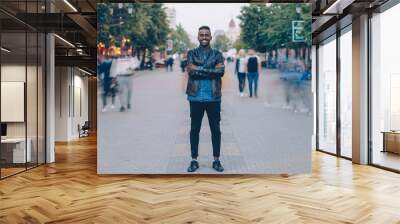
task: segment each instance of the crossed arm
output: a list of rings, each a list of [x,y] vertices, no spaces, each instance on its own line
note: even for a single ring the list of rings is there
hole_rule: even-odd
[[[215,60],[216,60],[216,65],[214,66],[202,65],[204,66],[198,66],[194,64],[193,55],[191,51],[188,55],[188,71],[189,77],[196,79],[214,79],[221,78],[224,74],[225,71],[224,60],[221,54],[219,54]]]

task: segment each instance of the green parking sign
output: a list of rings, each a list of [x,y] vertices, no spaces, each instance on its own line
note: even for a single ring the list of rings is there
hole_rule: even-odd
[[[295,42],[303,42],[305,41],[304,30],[304,21],[302,20],[295,20],[293,21],[292,22],[292,41]]]

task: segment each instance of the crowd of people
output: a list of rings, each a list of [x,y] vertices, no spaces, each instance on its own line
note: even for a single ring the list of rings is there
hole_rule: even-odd
[[[305,60],[294,57],[289,57],[289,59],[280,62],[277,66],[279,77],[285,89],[285,97],[286,99],[282,108],[287,109],[292,109],[296,112],[311,112],[311,98],[310,94],[311,88],[310,84],[311,76],[311,66],[305,64]],[[245,92],[246,86],[246,78],[248,80],[248,97],[253,98],[258,98],[258,88],[259,78],[262,66],[261,58],[257,55],[254,49],[248,49],[247,54],[244,49],[240,49],[235,60],[235,73],[238,79],[238,84],[239,96],[242,97],[247,96]],[[273,88],[267,91],[274,91]],[[269,62],[263,62],[267,64]]]
[[[131,100],[132,96],[132,81],[135,70],[139,69],[141,64],[138,58],[133,54],[132,49],[121,49],[120,55],[116,56],[111,53],[107,52],[99,54],[98,61],[98,66],[99,82],[101,86],[102,110],[104,112],[115,109],[116,105],[116,98],[118,97],[120,103],[118,108],[121,113],[132,108]],[[286,101],[282,108],[291,108],[298,110],[296,104],[299,100],[309,111],[311,106],[306,92],[311,76],[310,66],[304,65],[304,60],[296,59],[290,59],[284,63],[280,63],[277,67],[281,79],[285,86],[286,96]],[[262,68],[262,61],[253,48],[248,50],[240,49],[234,61],[235,65],[235,73],[238,79],[238,96],[243,97],[258,98],[259,79]],[[173,72],[174,62],[174,58],[172,54],[165,56],[164,65],[167,71]],[[182,72],[186,72],[187,60],[187,53],[183,52],[177,56],[179,63]],[[143,66],[152,70],[153,66],[152,60],[147,58]],[[248,83],[246,87],[246,79]]]
[[[182,72],[184,72],[186,71],[187,61],[187,52],[181,52],[183,53],[172,55],[173,54],[168,54],[164,60],[164,65],[166,69],[167,73],[168,71],[173,72],[173,68],[175,60],[174,58],[177,58],[179,61],[180,62],[179,67],[180,67]]]

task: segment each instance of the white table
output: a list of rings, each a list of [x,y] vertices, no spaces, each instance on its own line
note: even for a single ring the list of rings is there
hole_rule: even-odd
[[[1,139],[1,144],[4,145],[13,145],[13,163],[20,163],[31,162],[31,140],[30,138],[24,139],[26,138],[4,138],[6,139]],[[26,152],[25,149],[25,139],[28,144],[27,145]]]

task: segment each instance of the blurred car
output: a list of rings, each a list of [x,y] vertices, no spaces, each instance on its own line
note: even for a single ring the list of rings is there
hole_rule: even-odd
[[[165,67],[165,60],[163,59],[158,59],[160,60],[156,60],[154,64],[155,66],[155,68],[161,68]]]

